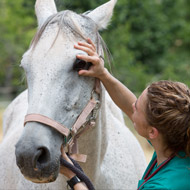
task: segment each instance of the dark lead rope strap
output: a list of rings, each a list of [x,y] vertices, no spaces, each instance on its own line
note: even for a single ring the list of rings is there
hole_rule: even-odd
[[[80,165],[79,165],[77,161],[76,161],[67,154],[67,155],[72,162],[73,162],[74,166],[81,170],[83,172],[84,172]]]
[[[88,189],[89,190],[95,190],[95,189],[89,178],[85,175],[78,163],[76,164],[75,160],[73,163],[75,165],[73,165],[69,163],[62,157],[60,159],[61,166],[62,165],[68,168],[74,173],[75,173],[78,178],[83,182],[85,183]],[[73,161],[73,160],[71,157],[70,159]]]

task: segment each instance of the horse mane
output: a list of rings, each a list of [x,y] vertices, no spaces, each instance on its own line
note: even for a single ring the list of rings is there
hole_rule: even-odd
[[[54,40],[50,48],[51,49],[54,45],[56,41],[61,30],[66,26],[68,30],[72,31],[71,32],[76,34],[86,41],[87,39],[87,37],[85,37],[78,24],[72,18],[67,16],[69,12],[73,12],[71,11],[61,11],[49,17],[45,22],[38,30],[35,35],[30,44],[30,48],[32,48],[32,52],[34,50],[44,32],[47,27],[53,24],[57,23],[58,25],[58,31]],[[104,57],[104,52],[106,56],[107,57],[108,63],[111,69],[111,63],[112,57],[110,52],[106,44],[100,35],[97,28],[96,32],[97,42],[96,41],[97,47],[97,52]],[[92,22],[94,22],[96,26],[96,23],[86,15],[89,11],[82,14],[79,14],[83,17],[84,17]],[[72,21],[73,25],[72,25],[70,21]],[[69,20],[67,19],[70,18]]]

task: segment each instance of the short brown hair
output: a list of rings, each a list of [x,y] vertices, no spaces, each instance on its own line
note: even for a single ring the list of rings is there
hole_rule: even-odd
[[[170,149],[175,155],[180,151],[185,151],[186,155],[190,157],[190,89],[184,84],[179,82],[165,81],[158,81],[160,82],[155,82],[150,85],[147,89],[147,103],[146,110],[147,120],[150,125],[155,127],[163,135],[164,141],[168,149]]]

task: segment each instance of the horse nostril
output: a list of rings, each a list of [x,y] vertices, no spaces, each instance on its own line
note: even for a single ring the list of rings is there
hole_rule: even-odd
[[[39,147],[35,154],[33,160],[33,166],[35,170],[41,169],[49,160],[50,159],[50,155],[48,149],[44,147],[40,148]]]

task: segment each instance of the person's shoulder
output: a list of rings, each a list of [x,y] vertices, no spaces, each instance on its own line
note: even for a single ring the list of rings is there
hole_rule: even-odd
[[[184,189],[190,189],[190,185],[189,181],[190,177],[190,158],[188,157],[181,157],[185,155],[181,154],[178,156],[176,156],[154,176],[145,183],[142,189],[145,190],[181,190],[181,187],[184,187]],[[153,156],[152,160],[154,160],[156,157],[156,153],[154,153]]]
[[[181,186],[182,187],[185,189],[190,189],[190,185],[189,181],[190,177],[190,158],[188,157],[179,157],[184,155],[182,155],[182,154],[178,156],[175,156],[168,164],[168,166],[163,169],[160,174],[163,178],[162,181],[165,186],[167,186],[168,189],[177,190],[181,190]],[[172,184],[171,182],[172,180]]]
[[[174,170],[185,171],[190,171],[189,168],[190,170],[190,157],[186,157],[184,152],[179,152],[178,155],[177,155],[169,162],[168,166]]]

